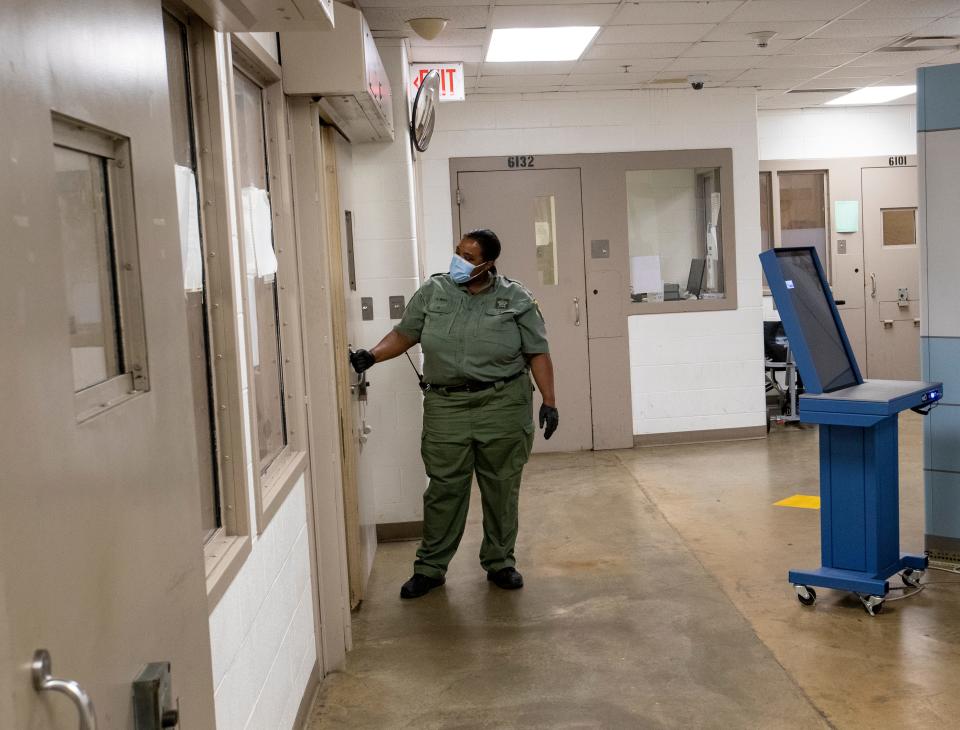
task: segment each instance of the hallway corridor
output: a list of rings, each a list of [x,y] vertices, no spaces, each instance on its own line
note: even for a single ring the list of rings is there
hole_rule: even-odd
[[[527,587],[515,593],[502,593],[485,581],[475,559],[481,533],[479,503],[473,503],[468,530],[444,587],[417,601],[401,602],[396,594],[409,573],[415,542],[381,545],[366,601],[354,618],[354,651],[348,655],[347,671],[327,677],[311,715],[310,728],[734,728],[891,726],[916,727],[947,723],[945,712],[960,711],[956,694],[946,696],[957,672],[957,636],[943,633],[960,615],[960,590],[940,584],[872,619],[847,595],[825,591],[814,610],[801,608],[785,580],[786,566],[817,560],[817,512],[773,507],[773,501],[797,492],[816,494],[816,431],[789,429],[759,441],[533,457],[524,479],[519,556]],[[904,418],[902,439],[905,548],[921,540],[920,418]],[[929,581],[958,580],[943,573],[927,573]],[[936,709],[925,700],[937,694]]]

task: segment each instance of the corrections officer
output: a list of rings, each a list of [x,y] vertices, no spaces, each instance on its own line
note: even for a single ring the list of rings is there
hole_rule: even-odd
[[[480,561],[489,581],[504,589],[521,589],[524,579],[515,568],[514,550],[518,528],[518,499],[523,466],[527,462],[533,442],[532,397],[529,368],[543,398],[538,418],[548,440],[559,423],[555,401],[553,371],[543,319],[533,295],[520,284],[496,273],[495,264],[502,247],[495,233],[485,229],[467,233],[456,247],[449,273],[432,275],[412,297],[399,324],[372,349],[351,353],[351,363],[358,372],[402,354],[419,341],[424,355],[424,410],[421,454],[430,480],[424,496],[424,529],[412,576],[401,588],[401,598],[416,598],[443,584],[447,568],[464,533],[473,474],[477,477],[482,499],[484,536],[480,552]]]

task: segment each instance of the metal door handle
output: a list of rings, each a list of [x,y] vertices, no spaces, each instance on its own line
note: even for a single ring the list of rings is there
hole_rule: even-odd
[[[877,281],[875,272],[870,274],[871,282],[871,297],[876,299],[877,293]]]
[[[580,305],[578,297],[574,297],[573,301],[575,308],[575,326],[580,326],[581,321],[580,310]]]
[[[52,666],[50,654],[46,649],[40,649],[35,652],[31,666],[34,689],[38,692],[53,691],[67,695],[73,702],[77,709],[79,716],[79,730],[97,730],[97,724],[93,702],[85,690],[75,681],[56,678],[51,675]]]

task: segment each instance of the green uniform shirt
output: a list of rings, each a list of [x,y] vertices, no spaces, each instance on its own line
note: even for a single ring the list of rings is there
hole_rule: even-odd
[[[399,333],[420,343],[424,354],[424,381],[434,385],[454,385],[470,381],[494,382],[518,373],[526,367],[525,355],[549,352],[544,321],[533,295],[520,284],[497,274],[490,287],[477,294],[471,294],[466,287],[456,284],[448,274],[435,274],[422,285],[408,303],[402,319],[394,329]]]

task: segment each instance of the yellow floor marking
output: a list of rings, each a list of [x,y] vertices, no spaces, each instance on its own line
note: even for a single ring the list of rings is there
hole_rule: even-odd
[[[791,507],[807,509],[820,509],[820,497],[817,496],[797,494],[782,500],[775,503],[774,506]]]

